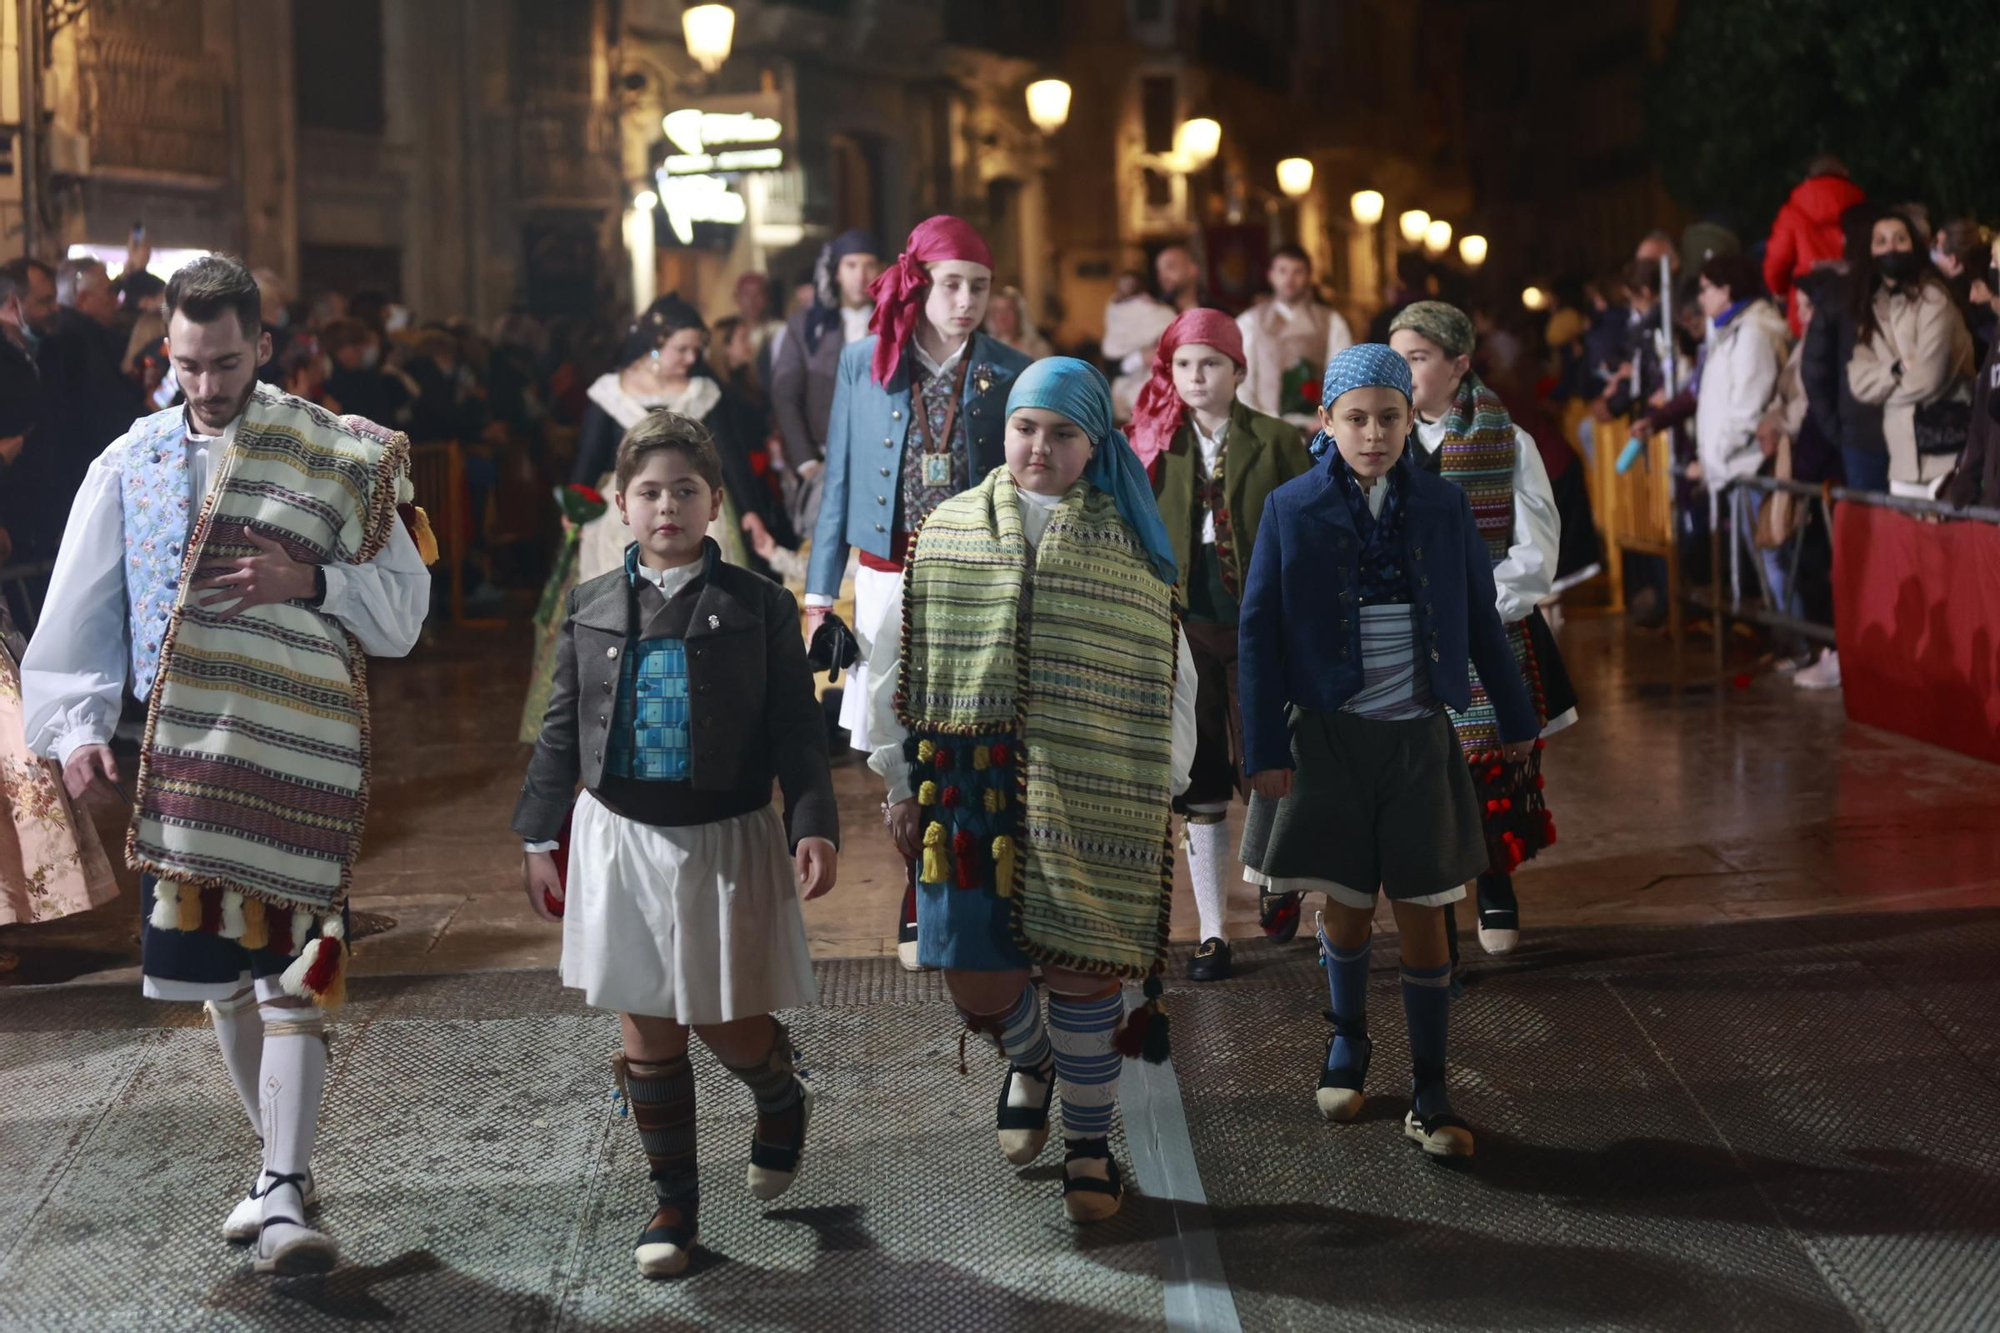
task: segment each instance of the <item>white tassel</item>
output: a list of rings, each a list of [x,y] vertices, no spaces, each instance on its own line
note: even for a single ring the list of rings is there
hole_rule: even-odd
[[[302,953],[312,922],[309,913],[295,910],[291,916],[292,953],[297,954]]]
[[[345,941],[343,917],[339,912],[335,912],[321,919],[321,933],[324,937]]]
[[[159,879],[154,882],[153,892],[155,900],[149,923],[153,929],[165,931],[178,930],[178,905],[181,886],[177,881]]]
[[[292,964],[288,966],[281,976],[280,983],[286,994],[298,998],[311,998],[305,986],[305,979],[316,957],[320,945],[316,940],[312,949],[302,949]]]
[[[241,939],[246,929],[243,907],[244,897],[240,891],[231,890],[224,893],[222,900],[222,926],[219,934],[224,938],[235,940]]]

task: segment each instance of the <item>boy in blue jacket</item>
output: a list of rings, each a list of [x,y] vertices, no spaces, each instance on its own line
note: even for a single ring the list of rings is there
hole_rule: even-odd
[[[1498,616],[1489,556],[1463,491],[1410,465],[1404,454],[1413,422],[1409,365],[1387,346],[1363,343],[1340,352],[1326,367],[1314,451],[1323,462],[1268,497],[1241,605],[1239,657],[1246,758],[1253,794],[1241,858],[1278,892],[1314,891],[1327,897],[1318,937],[1329,980],[1333,1025],[1315,1096],[1323,1117],[1347,1122],[1359,1114],[1370,1051],[1365,1006],[1373,912],[1378,889],[1390,898],[1400,935],[1402,992],[1413,1058],[1413,1097],[1404,1132],[1434,1158],[1471,1157],[1474,1135],[1450,1105],[1445,1079],[1451,963],[1443,909],[1488,862],[1481,813],[1446,710],[1469,705],[1468,660],[1489,683],[1507,761],[1527,759],[1539,727]]]

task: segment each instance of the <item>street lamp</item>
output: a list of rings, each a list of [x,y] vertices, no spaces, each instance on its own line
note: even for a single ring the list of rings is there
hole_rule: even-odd
[[[1213,160],[1219,149],[1221,128],[1218,122],[1209,117],[1196,117],[1183,122],[1176,131],[1172,149],[1188,173],[1199,170]]]
[[[1029,84],[1025,92],[1028,115],[1033,124],[1045,135],[1054,134],[1066,123],[1072,96],[1070,84],[1058,78],[1045,78]]]
[[[1433,219],[1425,230],[1423,237],[1423,242],[1426,252],[1432,255],[1442,254],[1449,248],[1453,232],[1451,224],[1443,219]]]
[[[1412,246],[1420,244],[1424,239],[1431,222],[1430,214],[1422,210],[1412,209],[1400,214],[1398,223],[1401,235],[1404,241]]]
[[[1521,298],[1523,306],[1529,310],[1538,311],[1544,308],[1548,301],[1548,296],[1542,289],[1536,286],[1528,286],[1522,291]]]
[[[1483,235],[1469,234],[1462,237],[1459,242],[1459,255],[1463,262],[1470,268],[1476,269],[1482,265],[1488,255],[1488,241]]]
[[[703,3],[689,6],[683,12],[683,29],[686,46],[690,56],[709,74],[718,73],[730,54],[736,17],[730,5],[718,3]]]
[[[658,196],[652,189],[640,190],[632,199],[632,209],[642,213],[649,213],[657,207],[659,201]]]
[[[1298,157],[1290,157],[1278,162],[1276,168],[1277,177],[1280,189],[1287,197],[1295,199],[1303,197],[1310,191],[1314,175],[1314,167],[1310,160]]]
[[[1384,214],[1385,200],[1381,192],[1370,189],[1354,192],[1350,199],[1351,215],[1357,223],[1363,226],[1372,226],[1379,223]]]

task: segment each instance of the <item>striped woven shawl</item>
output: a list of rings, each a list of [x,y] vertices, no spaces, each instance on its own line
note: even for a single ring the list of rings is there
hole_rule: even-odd
[[[1081,479],[1065,494],[1032,558],[1024,537],[1015,485],[1003,466],[934,511],[921,528],[907,567],[900,716],[915,737],[1009,739],[1024,753],[1017,766],[1019,883],[994,886],[1012,899],[1015,941],[1029,956],[1052,966],[1141,978],[1163,960],[1171,900],[1171,722],[1178,643],[1170,593],[1108,495]]]
[[[254,393],[225,452],[180,571],[179,592],[151,695],[127,856],[135,868],[158,877],[165,903],[154,924],[168,924],[178,898],[181,929],[201,929],[261,944],[263,908],[292,913],[293,939],[270,942],[295,952],[314,916],[324,930],[345,900],[367,802],[369,746],[365,657],[344,627],[296,602],[258,606],[226,620],[188,592],[203,563],[257,554],[243,536],[247,528],[281,543],[294,561],[363,564],[384,548],[396,520],[396,485],[407,464],[407,439],[355,418],[341,419],[295,397]],[[252,907],[247,937],[242,915]]]

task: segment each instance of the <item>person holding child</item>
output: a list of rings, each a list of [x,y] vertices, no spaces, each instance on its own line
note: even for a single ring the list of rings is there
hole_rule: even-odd
[[[723,508],[723,467],[703,423],[671,411],[654,411],[631,428],[617,449],[616,510],[634,538],[621,568],[581,584],[570,596],[550,701],[511,826],[526,840],[525,885],[537,913],[563,922],[562,980],[594,1006],[620,1013],[624,1046],[612,1064],[647,1155],[656,1205],[634,1253],[641,1274],[661,1278],[685,1271],[696,1235],[699,1202],[690,1029],[751,1092],[758,1112],[746,1178],[751,1195],[765,1201],[782,1195],[799,1171],[811,1105],[787,1030],[773,1012],[811,1006],[817,997],[798,898],[820,897],[835,884],[839,830],[825,735],[790,592],[724,559],[707,531]],[[571,806],[567,890],[551,853]],[[786,800],[783,821],[770,802],[774,777]]]
[[[1328,976],[1332,1027],[1315,1097],[1323,1117],[1351,1122],[1361,1109],[1370,1056],[1366,1004],[1372,922],[1378,891],[1389,897],[1400,935],[1402,995],[1413,1059],[1412,1100],[1404,1132],[1434,1158],[1471,1157],[1474,1136],[1447,1096],[1446,1062],[1451,966],[1444,910],[1489,860],[1481,812],[1446,708],[1468,708],[1473,665],[1488,685],[1506,760],[1515,764],[1529,757],[1540,728],[1495,605],[1492,562],[1466,493],[1409,458],[1413,386],[1408,362],[1382,344],[1361,344],[1337,354],[1324,374],[1319,419],[1323,462],[1268,499],[1242,602],[1239,650],[1246,759],[1253,795],[1242,859],[1283,889],[1327,895],[1318,941]]]
[[[891,836],[905,856],[918,860],[919,951],[923,965],[940,968],[969,1031],[993,1034],[1009,1063],[995,1122],[1001,1152],[1017,1166],[1034,1161],[1047,1143],[1051,1100],[1060,1091],[1065,1144],[1064,1207],[1071,1222],[1090,1223],[1118,1212],[1122,1177],[1108,1147],[1124,1055],[1165,1059],[1165,1021],[1157,1006],[1172,900],[1171,804],[1193,764],[1196,673],[1174,615],[1175,562],[1143,469],[1113,422],[1109,383],[1093,366],[1061,356],[1033,363],[1014,382],[1006,403],[1005,463],[932,511],[911,549],[904,593],[906,614],[892,700],[877,695],[870,766],[887,781]],[[1144,979],[1149,1003],[1127,1017],[1120,979]],[[1038,963],[1049,992],[1046,1020],[1029,972]]]

